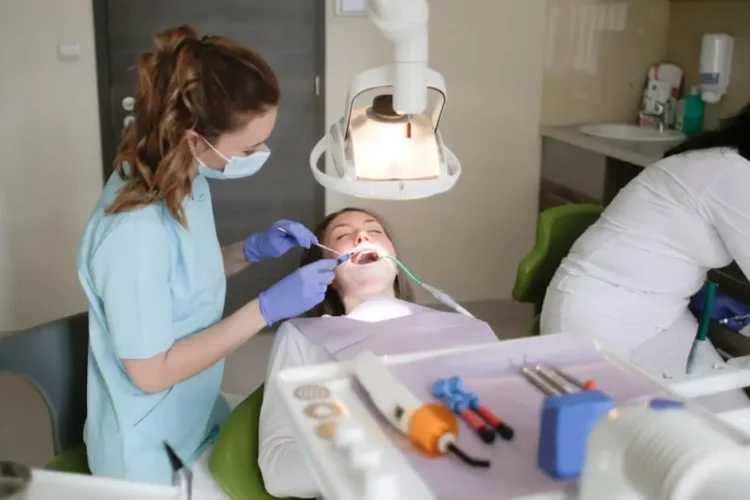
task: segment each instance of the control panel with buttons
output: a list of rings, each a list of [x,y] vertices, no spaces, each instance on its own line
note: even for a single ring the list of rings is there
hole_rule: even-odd
[[[365,395],[351,389],[351,381],[348,374],[341,379],[318,384],[303,384],[283,385],[282,394],[285,403],[293,408],[292,418],[306,443],[306,457],[312,471],[321,484],[324,498],[355,500],[431,500],[436,498],[410,466],[407,459],[386,434],[371,410],[366,407],[368,403]]]

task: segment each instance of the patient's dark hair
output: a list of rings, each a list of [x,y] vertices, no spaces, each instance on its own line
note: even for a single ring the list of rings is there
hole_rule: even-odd
[[[722,123],[718,129],[701,133],[687,139],[680,144],[666,152],[665,157],[676,155],[692,151],[702,150],[716,148],[722,148],[733,149],[746,160],[750,161],[750,102],[742,110],[731,118]]]
[[[324,299],[320,304],[307,313],[307,317],[320,317],[327,314],[333,316],[341,316],[346,314],[343,302],[338,292],[333,286],[329,285]],[[340,215],[351,212],[359,212],[370,216],[378,221],[382,226],[386,236],[393,242],[392,232],[380,217],[367,210],[348,207],[327,215],[315,229],[314,233],[321,243],[330,224]],[[413,302],[414,294],[407,277],[403,271],[399,268],[393,285],[395,297],[404,301]],[[323,258],[323,252],[319,247],[311,246],[302,255],[300,266],[309,264]]]

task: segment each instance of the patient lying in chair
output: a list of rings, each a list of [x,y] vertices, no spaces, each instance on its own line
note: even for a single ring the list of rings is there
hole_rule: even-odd
[[[324,301],[305,318],[287,321],[281,325],[276,333],[268,369],[259,426],[259,464],[267,491],[276,497],[318,498],[320,493],[296,443],[291,425],[272,380],[278,372],[286,368],[350,359],[365,348],[379,355],[394,354],[497,341],[496,336],[485,322],[453,313],[441,312],[413,304],[413,293],[407,278],[391,260],[377,260],[382,255],[397,256],[394,244],[382,221],[367,211],[350,208],[328,215],[315,231],[321,243],[341,253],[352,253],[351,260],[337,267],[335,280],[329,287]],[[323,255],[319,248],[311,247],[302,258],[302,265],[333,255]]]

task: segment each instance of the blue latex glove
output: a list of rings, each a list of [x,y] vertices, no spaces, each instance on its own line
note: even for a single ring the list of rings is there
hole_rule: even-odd
[[[295,246],[300,246],[306,248],[318,243],[318,239],[309,229],[299,222],[284,220],[279,220],[272,225],[267,231],[253,234],[247,238],[244,244],[244,253],[247,260],[251,262],[257,262],[265,258],[276,258],[280,257]],[[285,232],[278,230],[282,228]]]
[[[717,293],[714,302],[713,310],[711,314],[711,320],[718,321],[727,318],[750,313],[750,308],[728,296]],[[696,295],[691,298],[691,307],[700,313],[702,312],[705,302],[706,291],[704,286]],[[738,331],[750,323],[750,318],[745,319],[731,320],[724,325],[731,330]]]
[[[334,259],[321,259],[298,269],[261,293],[259,297],[260,311],[269,326],[280,320],[295,317],[308,311],[323,301],[328,285],[334,280],[334,269],[341,261]]]

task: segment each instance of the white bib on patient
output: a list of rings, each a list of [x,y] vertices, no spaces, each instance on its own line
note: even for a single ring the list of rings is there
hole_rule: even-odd
[[[392,297],[376,297],[368,300],[359,305],[346,316],[351,319],[373,323],[381,321],[410,315],[413,311],[407,306],[407,303]]]
[[[289,323],[308,339],[322,348],[338,360],[349,360],[363,350],[369,350],[378,355],[392,355],[427,350],[448,348],[497,341],[495,334],[485,322],[458,314],[439,311],[393,298],[371,299],[357,307],[347,316],[292,319]]]

